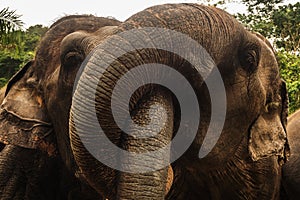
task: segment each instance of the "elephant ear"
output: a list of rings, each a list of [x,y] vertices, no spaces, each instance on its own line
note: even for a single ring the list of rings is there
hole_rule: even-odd
[[[249,146],[249,150],[252,160],[256,161],[262,158],[276,155],[279,156],[279,161],[283,160],[285,162],[289,154],[289,147],[287,139],[286,129],[288,108],[288,100],[285,83],[282,81],[281,89],[280,94],[280,101],[274,101],[267,104],[263,112],[258,117],[254,123],[250,130]]]
[[[0,142],[7,144],[12,144],[14,145],[32,149],[39,149],[48,152],[49,156],[55,154],[55,150],[53,129],[47,114],[45,105],[41,96],[38,91],[37,84],[38,83],[37,79],[34,75],[33,66],[34,61],[30,61],[10,79],[7,85],[3,101],[0,107]]]

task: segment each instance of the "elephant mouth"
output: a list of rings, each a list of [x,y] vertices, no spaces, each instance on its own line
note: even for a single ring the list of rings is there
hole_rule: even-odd
[[[41,150],[45,152],[50,156],[54,156],[56,153],[56,147],[54,137],[54,130],[52,125],[50,122],[39,119],[34,119],[28,118],[21,116],[14,112],[2,107],[0,110],[0,124],[1,128],[0,133],[0,142],[6,144],[10,144],[26,148],[33,149],[37,149]]]

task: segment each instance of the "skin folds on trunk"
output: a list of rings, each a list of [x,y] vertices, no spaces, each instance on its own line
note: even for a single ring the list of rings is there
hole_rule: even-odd
[[[168,144],[172,140],[173,122],[173,108],[171,95],[166,92],[153,92],[145,96],[142,102],[140,102],[132,112],[132,118],[135,123],[139,125],[145,124],[149,119],[148,113],[151,106],[157,106],[158,104],[162,106],[151,113],[151,124],[155,127],[161,127],[161,122],[165,122],[162,130],[157,135],[150,139],[143,140],[135,139],[129,136],[123,135],[123,141],[122,145],[123,149],[132,152],[140,153],[144,151],[150,151],[156,148],[161,148]],[[159,171],[144,173],[132,173],[134,174],[120,172],[118,177],[119,181],[117,192],[117,199],[164,199],[168,176],[168,167],[158,170]],[[169,159],[169,155],[163,155],[159,158],[149,156],[146,160],[150,161],[142,164],[148,166],[154,163],[163,162],[163,160]],[[133,128],[129,128],[134,135],[136,131],[140,131],[136,134],[141,134],[140,130],[136,130]],[[144,134],[155,131],[155,128],[151,130],[144,129]],[[137,162],[133,160],[129,160],[135,166]]]
[[[94,200],[96,196],[99,200],[99,194],[98,194],[88,186],[78,181],[64,165],[61,159],[56,156],[49,157],[47,153],[36,150],[28,149],[12,145],[6,145],[4,149],[0,153],[0,200],[64,200],[68,199],[77,200]]]

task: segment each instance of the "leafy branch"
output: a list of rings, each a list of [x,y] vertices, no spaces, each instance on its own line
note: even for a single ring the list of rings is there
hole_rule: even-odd
[[[0,41],[2,46],[5,45],[16,42],[17,44],[20,40],[20,33],[18,33],[22,30],[23,26],[24,23],[20,20],[21,15],[16,14],[16,11],[14,10],[9,10],[9,8],[3,8],[0,12]]]

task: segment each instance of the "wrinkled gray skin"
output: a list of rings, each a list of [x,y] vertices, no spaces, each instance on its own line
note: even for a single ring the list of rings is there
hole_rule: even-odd
[[[285,160],[285,148],[287,144],[285,131],[286,109],[286,99],[285,86],[279,76],[277,63],[272,50],[265,42],[246,30],[230,15],[218,9],[194,4],[168,4],[150,8],[134,15],[117,27],[107,27],[95,26],[83,19],[84,23],[73,22],[67,26],[60,26],[59,22],[52,26],[53,31],[44,37],[34,61],[10,82],[6,98],[8,103],[1,106],[0,126],[5,128],[1,140],[7,143],[34,149],[39,149],[50,154],[57,151],[70,172],[75,173],[82,182],[86,182],[97,191],[99,196],[90,197],[95,200],[100,196],[110,199],[253,199],[277,199],[279,194],[281,171],[280,163]],[[202,79],[192,74],[185,74],[197,93],[201,111],[201,120],[197,135],[192,145],[182,157],[168,167],[155,172],[144,174],[128,174],[109,168],[93,158],[83,146],[74,128],[71,116],[70,141],[68,124],[74,78],[81,63],[97,44],[109,39],[110,35],[137,27],[148,27],[150,26],[168,28],[186,34],[203,46],[211,55],[218,67],[223,78],[227,94],[227,112],[225,126],[218,142],[210,154],[203,159],[198,159],[198,153],[207,129],[210,117],[210,101],[208,92]],[[137,94],[131,103],[131,114],[136,123],[144,123],[150,105],[160,105],[166,110],[166,125],[158,135],[144,145],[121,132],[112,121],[111,113],[105,109],[111,106],[109,100],[98,99],[97,111],[100,122],[105,121],[106,134],[112,142],[127,150],[138,152],[140,145],[150,150],[169,142],[176,131],[179,109],[171,93],[159,87],[153,86],[150,92],[147,87]],[[150,49],[143,52],[133,52],[129,57],[123,57],[125,63],[121,67],[117,61],[113,67],[120,68],[128,68],[146,63],[161,63],[177,68],[181,67],[189,72],[190,65],[182,59],[167,52]],[[117,75],[107,72],[102,80],[112,83],[118,79]],[[99,91],[106,91],[105,96],[110,97],[111,86],[99,84]],[[40,124],[29,132],[23,132],[33,126],[36,121]],[[152,116],[159,119],[161,110],[157,110]],[[19,116],[37,120],[22,121]],[[83,26],[86,31],[73,32]],[[22,99],[22,104],[14,102],[18,99]],[[47,134],[53,127],[55,131]],[[82,123],[86,123],[86,119],[82,118]],[[7,136],[7,132],[16,134]],[[114,158],[119,155],[107,155]],[[7,159],[13,156],[9,153]],[[64,29],[71,30],[66,33]]]
[[[60,62],[60,46],[63,38],[75,31],[94,32],[102,27],[116,25],[120,23],[116,20],[85,15],[76,15],[62,18],[53,24],[42,39],[38,47],[34,60],[29,62],[17,73],[12,77],[8,84],[6,89],[1,90],[1,102],[3,102],[0,108],[0,142],[6,144],[4,148],[0,153],[0,199],[50,199],[101,199],[100,195],[98,194],[89,186],[85,182],[78,179],[77,168],[74,162],[73,156],[70,150],[70,144],[68,136],[68,114],[71,103],[71,91],[61,87],[61,93],[57,93],[58,80],[56,79],[58,74],[61,69]],[[73,81],[77,71],[70,73],[66,73],[67,81]],[[60,81],[66,84],[65,79],[60,79]],[[62,102],[64,107],[59,107]],[[73,67],[71,62],[70,67]]]
[[[121,58],[122,64],[117,62],[110,66],[103,76],[96,72],[88,78],[99,78],[100,80],[96,101],[97,116],[101,126],[110,140],[116,145],[128,151],[139,152],[141,147],[151,151],[171,141],[172,136],[176,133],[176,128],[179,121],[177,104],[170,92],[155,86],[145,87],[133,97],[130,103],[131,118],[138,124],[144,124],[147,119],[147,113],[150,105],[161,105],[167,113],[166,124],[155,124],[159,127],[164,127],[160,133],[148,141],[139,141],[134,139],[121,131],[114,122],[110,109],[110,99],[113,86],[121,76],[115,72],[124,72],[135,66],[147,63],[160,63],[189,72],[185,74],[193,86],[198,96],[201,113],[200,125],[194,142],[182,157],[168,167],[157,171],[143,174],[129,174],[112,169],[97,161],[84,147],[77,134],[73,119],[74,116],[83,124],[88,123],[90,119],[86,119],[84,113],[75,116],[71,108],[70,134],[73,153],[80,172],[91,186],[106,198],[111,199],[266,199],[278,199],[279,195],[281,175],[281,164],[285,161],[288,148],[285,129],[287,113],[287,100],[285,84],[280,79],[277,62],[272,48],[260,37],[249,32],[231,16],[227,13],[218,9],[195,4],[168,4],[149,8],[134,15],[109,33],[113,34],[139,27],[153,27],[168,28],[186,34],[203,46],[214,60],[223,78],[227,96],[227,110],[225,124],[220,138],[213,150],[203,159],[198,159],[198,153],[208,127],[210,116],[210,101],[207,89],[202,79],[189,71],[191,67],[187,62],[169,52],[163,52],[159,50],[148,49],[144,51],[136,51]],[[88,54],[94,45],[101,43],[103,36],[103,30],[91,34],[75,33],[64,40],[62,47],[62,67],[58,80],[62,79],[70,68],[68,62],[75,63],[77,58]],[[86,99],[85,92],[76,91],[77,99]],[[156,110],[153,114],[153,119],[162,117],[161,110]],[[71,85],[60,82],[59,89]],[[106,155],[116,159],[120,155]],[[65,61],[65,57],[73,58]],[[140,38],[142,43],[145,38]],[[93,138],[89,141],[94,142]]]
[[[283,166],[283,177],[282,179],[284,191],[285,191],[286,199],[294,200],[299,199],[300,193],[300,138],[300,110],[298,110],[290,116],[289,115],[287,129],[288,135],[288,139],[290,146],[291,150],[291,154],[288,160]]]

